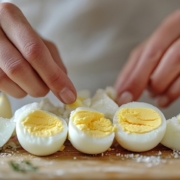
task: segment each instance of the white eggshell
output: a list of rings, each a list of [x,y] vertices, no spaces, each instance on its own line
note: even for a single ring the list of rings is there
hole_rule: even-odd
[[[161,142],[161,144],[162,144],[167,147],[174,150],[180,150],[180,119],[179,121],[177,117],[176,117],[174,117],[168,120],[167,121],[167,125],[165,134]]]
[[[101,91],[97,91],[97,92],[93,97],[91,102],[91,106],[90,107],[104,114],[107,119],[108,117],[111,121],[113,119],[114,115],[118,108],[118,106],[105,92]]]
[[[163,137],[165,133],[166,127],[166,120],[162,112],[156,107],[150,104],[141,102],[130,102],[132,103],[128,103],[121,106],[119,108],[115,114],[113,121],[117,128],[117,130],[115,134],[115,137],[118,143],[124,148],[128,150],[136,152],[140,152],[147,151],[155,147],[159,144]],[[156,129],[152,130],[152,131],[141,134],[133,133],[129,133],[123,130],[119,124],[117,115],[121,108],[149,108],[155,110],[160,116],[162,120],[162,124]]]
[[[116,90],[112,87],[111,86],[107,86],[105,89],[106,94],[112,99],[115,100],[117,98],[117,94]]]
[[[104,152],[112,145],[114,138],[115,135],[114,132],[107,136],[99,138],[95,137],[92,137],[84,132],[77,128],[73,122],[71,117],[72,117],[75,112],[82,110],[86,110],[94,112],[96,112],[96,111],[90,108],[86,108],[80,107],[82,108],[77,108],[77,109],[71,112],[71,116],[70,116],[68,137],[71,143],[75,148],[81,152],[88,154],[98,154]]]
[[[91,94],[89,90],[81,90],[77,92],[77,97],[79,97],[85,99],[90,98]]]

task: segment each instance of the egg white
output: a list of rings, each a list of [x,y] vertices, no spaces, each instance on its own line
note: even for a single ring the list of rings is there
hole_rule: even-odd
[[[69,122],[69,126],[68,137],[70,141],[73,146],[74,147],[81,152],[88,154],[98,154],[104,152],[112,145],[114,138],[115,135],[114,132],[113,132],[107,136],[103,137],[92,137],[79,129],[77,127],[73,122],[71,117],[72,117],[75,112],[83,110],[87,110],[91,112],[96,112],[96,111],[90,108],[86,108],[80,107],[75,110],[71,112],[71,114]]]
[[[92,98],[91,104],[90,108],[94,109],[104,114],[106,118],[109,118],[112,122],[115,113],[118,108],[117,102],[116,104],[115,101],[108,96],[103,90],[98,90]]]
[[[32,154],[39,156],[44,156],[52,154],[58,151],[64,143],[67,137],[67,130],[68,130],[66,121],[61,118],[60,121],[62,121],[63,126],[63,130],[58,134],[52,136],[46,137],[40,137],[30,134],[24,127],[21,122],[22,122],[23,119],[34,110],[37,110],[39,106],[37,103],[33,103],[33,104],[21,108],[16,114],[15,120],[16,122],[16,131],[18,140],[22,147],[27,151]],[[55,116],[57,116],[49,112],[45,112]],[[19,111],[23,110],[25,111],[21,112]]]
[[[121,106],[119,108],[116,112],[114,117],[113,122],[116,126],[117,127],[117,131],[115,133],[115,138],[118,143],[124,148],[131,151],[137,152],[141,152],[150,150],[158,145],[162,139],[165,133],[166,129],[166,120],[162,112],[156,107],[150,104],[141,102],[130,102],[132,103],[128,103]],[[144,133],[140,134],[134,133],[130,133],[123,130],[118,121],[117,115],[118,113],[122,108],[149,108],[155,110],[160,116],[162,120],[162,124],[157,128],[149,132]]]
[[[11,119],[7,119],[0,117],[0,147],[3,147],[5,144],[11,137],[15,129],[15,122],[12,120]]]
[[[167,147],[173,150],[178,150],[179,152],[180,148],[180,116],[178,121],[178,116],[176,117],[174,117],[168,120],[167,121],[167,125],[165,134],[161,142],[161,144],[162,144]]]

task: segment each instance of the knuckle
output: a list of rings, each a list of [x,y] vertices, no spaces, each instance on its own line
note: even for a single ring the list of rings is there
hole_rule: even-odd
[[[146,59],[150,60],[149,61],[149,63],[156,64],[161,56],[162,56],[163,52],[163,50],[158,47],[153,46],[153,47],[150,48],[147,54]]]
[[[24,47],[24,52],[23,50],[25,58],[31,63],[32,63],[37,60],[38,60],[41,55],[42,49],[42,47],[38,44],[40,43],[34,42],[31,42],[27,43]]]
[[[12,58],[8,60],[7,60],[4,65],[5,71],[9,76],[16,76],[18,74],[23,74],[22,72],[26,71],[25,70],[24,66],[24,62],[23,64],[22,61],[18,59],[14,59]]]

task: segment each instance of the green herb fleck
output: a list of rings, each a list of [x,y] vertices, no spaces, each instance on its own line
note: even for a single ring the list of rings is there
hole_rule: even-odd
[[[10,166],[14,171],[24,173],[29,172],[33,172],[38,170],[38,167],[34,166],[30,161],[22,161],[18,162],[10,161],[9,164]]]

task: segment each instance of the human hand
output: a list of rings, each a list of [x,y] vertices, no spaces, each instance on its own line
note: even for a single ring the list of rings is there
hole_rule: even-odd
[[[68,104],[74,102],[76,98],[76,91],[72,83],[67,75],[66,69],[63,64],[56,48],[52,43],[42,39],[33,29],[28,22],[22,13],[19,8],[12,4],[8,3],[2,3],[0,6],[0,27],[1,25],[0,33],[0,90],[14,97],[18,98],[22,98],[28,94],[34,97],[40,97],[45,96],[48,92],[50,90],[63,102]]]
[[[118,77],[116,82],[115,87],[118,93],[118,97],[117,101],[119,105],[123,104],[128,102],[137,100],[146,88],[150,93],[157,101],[157,105],[161,107],[167,107],[172,103],[179,98],[180,94],[180,9],[167,17],[152,35],[148,39],[133,50],[124,68]]]

